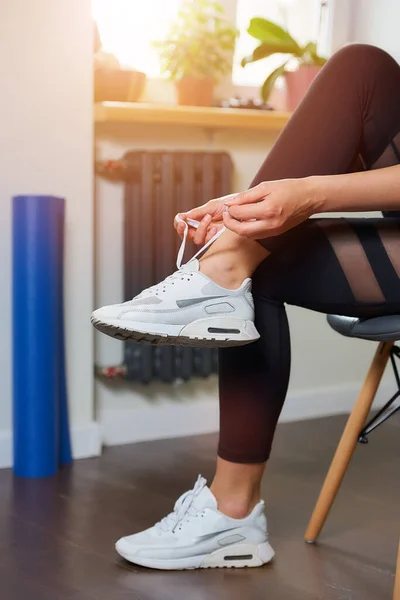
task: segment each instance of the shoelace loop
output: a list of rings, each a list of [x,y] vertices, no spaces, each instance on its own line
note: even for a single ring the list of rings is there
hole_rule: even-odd
[[[176,220],[181,223],[184,223],[185,227],[183,239],[177,256],[177,268],[181,269],[184,254],[186,245],[189,226],[196,228],[201,224],[197,221],[192,219],[185,220],[178,216],[176,216]],[[224,225],[197,253],[191,258],[189,262],[196,259],[200,256],[222,235],[226,229]]]
[[[174,506],[174,511],[165,517],[158,523],[154,526],[159,530],[160,533],[169,531],[174,532],[175,530],[186,517],[195,515],[198,511],[193,506],[193,501],[200,493],[206,485],[206,481],[200,474],[193,489],[186,492],[179,497]]]
[[[178,270],[159,283],[145,289],[137,296],[133,299],[139,299],[150,291],[154,292],[156,294],[162,293],[163,291],[168,285],[173,284],[179,279],[192,276],[192,272],[184,270],[182,263],[186,245],[189,226],[196,228],[199,226],[199,222],[188,218],[187,222],[180,217],[176,215],[176,221],[184,223],[185,227],[184,234],[181,245],[178,252],[176,265],[177,265]],[[227,227],[223,226],[193,257],[189,260],[187,264],[199,257],[223,234]]]

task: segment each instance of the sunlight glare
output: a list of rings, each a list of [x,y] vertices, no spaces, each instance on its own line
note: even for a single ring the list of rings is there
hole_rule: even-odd
[[[144,72],[148,75],[155,77],[160,75],[159,61],[156,53],[151,46],[151,41],[163,38],[168,28],[169,22],[175,18],[181,0],[132,0],[92,0],[92,14],[97,23],[104,50],[113,53],[118,59],[123,67],[133,68]]]

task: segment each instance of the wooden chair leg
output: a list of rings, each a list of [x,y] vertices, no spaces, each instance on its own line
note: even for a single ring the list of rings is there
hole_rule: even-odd
[[[400,600],[400,539],[399,542],[399,547],[398,551],[397,564],[395,578],[395,582],[393,600]]]
[[[306,542],[311,543],[316,541],[327,517],[351,459],[357,444],[359,434],[366,420],[389,358],[393,342],[381,342],[377,349],[363,385],[347,423],[341,438],[319,496],[305,535]]]

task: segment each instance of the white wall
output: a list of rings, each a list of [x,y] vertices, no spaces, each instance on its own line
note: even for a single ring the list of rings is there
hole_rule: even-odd
[[[283,416],[286,420],[306,418],[349,411],[354,401],[374,350],[374,344],[346,339],[332,332],[326,323],[325,316],[289,306],[288,311],[291,328],[293,359],[291,385]],[[96,383],[96,394],[98,417],[107,444],[111,444],[217,430],[218,422],[216,378],[205,381],[198,381],[172,386],[159,384],[119,386]],[[118,159],[128,149],[178,148],[228,150],[235,164],[234,190],[241,190],[247,187],[274,141],[274,135],[263,132],[246,132],[221,131],[210,134],[199,128],[147,126],[122,126],[116,127],[102,126],[98,128],[96,151],[99,159]],[[95,301],[98,306],[122,301],[123,297],[123,245],[122,234],[123,212],[123,185],[98,179],[96,184],[98,213],[97,230],[96,286]],[[101,366],[119,365],[122,361],[123,343],[96,333],[96,363]]]
[[[400,39],[399,34],[400,12],[400,2],[397,0],[353,0],[352,5],[353,12],[351,30],[351,38],[356,41],[373,44],[383,48],[391,54],[396,60],[400,62]]]
[[[67,200],[66,246],[66,330],[69,394],[75,456],[90,455],[99,451],[99,438],[93,419],[92,334],[89,317],[93,302],[92,295],[93,280],[92,265],[93,258],[92,121],[92,25],[89,0],[35,0],[14,0],[0,3],[0,71],[1,87],[0,200],[1,204],[0,237],[0,375],[1,386],[0,407],[0,466],[10,464],[11,432],[11,290],[10,286],[11,268],[11,196],[20,193],[46,193],[64,196]]]

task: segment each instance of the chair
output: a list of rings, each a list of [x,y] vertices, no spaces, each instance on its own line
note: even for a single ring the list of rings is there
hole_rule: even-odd
[[[400,339],[400,315],[395,315],[370,318],[359,318],[328,315],[328,323],[333,329],[344,336],[380,342],[378,346],[364,382],[341,438],[323,485],[305,535],[305,542],[314,543],[318,538],[333,503],[358,442],[367,443],[369,434],[400,409],[400,403],[396,402],[400,395],[400,378],[395,358],[400,358],[400,348],[394,343]],[[391,361],[398,389],[379,412],[365,425],[366,420],[389,359]],[[394,600],[400,600],[400,568],[398,564]],[[400,562],[400,549],[398,562]]]
[[[397,561],[397,565],[395,579],[394,591],[393,600],[400,600],[400,539],[399,541],[399,545]]]

